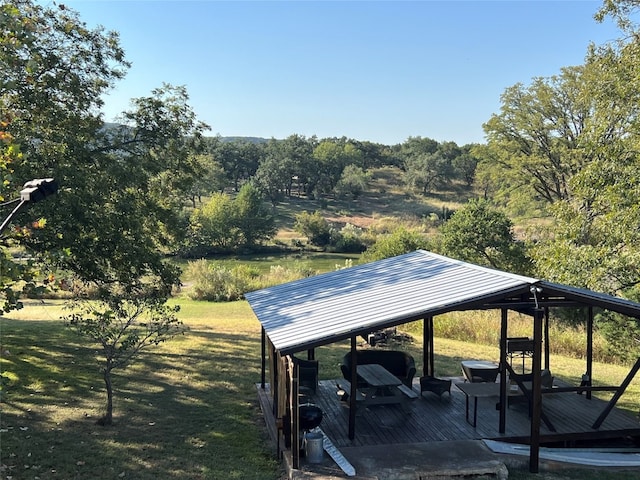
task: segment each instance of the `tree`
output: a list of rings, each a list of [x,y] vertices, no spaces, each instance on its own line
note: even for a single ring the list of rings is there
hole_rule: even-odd
[[[403,167],[405,183],[412,188],[418,189],[424,196],[437,188],[447,185],[452,179],[453,173],[452,160],[457,155],[459,150],[456,144],[452,142],[440,144],[435,140],[419,137],[410,137],[402,146],[401,151],[404,161]]]
[[[216,193],[201,207],[194,210],[190,219],[191,236],[188,255],[193,256],[207,255],[214,251],[236,251],[243,248],[253,248],[257,244],[274,236],[277,231],[274,217],[265,206],[263,198],[258,191],[251,183],[246,183],[235,198],[223,193]]]
[[[594,105],[585,94],[585,66],[562,68],[562,74],[548,78],[535,78],[530,86],[520,84],[507,88],[502,97],[501,114],[495,114],[484,126],[488,139],[488,144],[495,154],[498,162],[486,166],[500,170],[499,177],[503,182],[500,188],[531,198],[540,198],[548,204],[570,197],[568,181],[589,160],[588,153],[582,149],[586,123]]]
[[[254,143],[243,141],[224,141],[217,138],[210,141],[210,150],[215,161],[221,165],[226,175],[227,180],[233,187],[236,192],[240,189],[241,185],[255,175],[259,165],[263,158],[264,154],[264,148],[260,145]]]
[[[240,190],[232,205],[233,209],[234,225],[238,230],[242,238],[242,245],[250,248],[263,241],[273,238],[277,232],[277,227],[275,223],[275,218],[265,206],[263,198],[258,191],[251,183],[247,183]]]
[[[356,199],[366,190],[370,175],[361,168],[355,165],[351,164],[345,167],[339,180],[335,188],[336,193],[340,196],[350,195],[354,199]]]
[[[344,138],[340,139],[326,139],[320,142],[313,151],[313,157],[315,164],[314,175],[310,176],[310,180],[308,190],[317,194],[326,194],[332,192],[341,178],[343,171],[347,165],[361,165],[363,156],[356,146]]]
[[[516,240],[513,233],[513,224],[505,215],[490,207],[489,203],[484,200],[472,200],[463,207],[455,212],[447,222],[441,227],[439,242],[443,254],[468,262],[492,267],[501,270],[525,273],[529,270],[529,263],[525,255],[524,245]]]
[[[293,172],[293,168],[286,158],[280,157],[277,151],[276,140],[271,140],[267,149],[267,153],[265,158],[260,164],[253,179],[254,184],[264,196],[270,200],[274,208],[284,197],[291,185]]]
[[[636,1],[606,1],[598,16],[611,15],[621,26],[624,36],[616,41],[589,49],[583,75],[583,95],[590,100],[591,109],[584,123],[581,147],[589,160],[568,181],[571,195],[554,204],[550,210],[553,221],[552,228],[540,234],[532,253],[538,273],[552,280],[637,300],[640,296],[640,238],[637,227],[640,217],[640,167],[637,154],[640,143],[640,45],[637,26],[631,15],[639,8]],[[627,318],[616,314],[603,314],[596,317],[597,324],[617,351],[637,357],[640,351],[640,336],[638,328],[630,328]]]
[[[235,223],[233,201],[229,195],[222,193],[215,193],[203,206],[194,210],[190,219],[192,235],[190,242],[190,255],[206,255],[210,253],[211,249],[225,251],[231,250],[240,242],[240,233]]]
[[[173,323],[169,310],[160,308],[179,279],[179,268],[167,262],[165,256],[176,248],[187,229],[182,214],[182,204],[200,172],[196,159],[201,150],[202,132],[207,126],[198,121],[189,105],[186,88],[166,85],[154,90],[150,96],[133,99],[131,110],[123,113],[119,126],[105,125],[100,112],[102,97],[125,73],[128,66],[116,34],[99,28],[92,30],[80,21],[77,14],[64,6],[44,7],[29,0],[2,4],[0,64],[2,74],[1,104],[15,115],[6,128],[23,154],[21,161],[13,164],[11,172],[2,172],[4,181],[11,182],[12,191],[31,178],[54,177],[61,188],[54,200],[35,204],[29,212],[41,220],[36,228],[26,227],[18,240],[42,266],[72,277],[76,306],[80,305],[89,293],[101,305],[89,311],[80,309],[74,318],[78,330],[94,340],[98,331],[109,338],[124,338],[135,326],[143,327],[141,310],[149,313],[157,333],[167,332],[164,326]],[[134,305],[135,316],[125,305]],[[108,414],[103,421],[108,424],[112,417]]]
[[[476,145],[465,145],[461,150],[460,154],[453,158],[452,162],[452,166],[458,177],[462,179],[468,187],[472,187],[474,180],[479,159],[472,153]]]
[[[211,154],[197,155],[196,161],[200,164],[199,168],[203,173],[194,183],[189,193],[191,202],[194,209],[196,208],[196,202],[202,203],[202,197],[217,192],[222,192],[227,184],[225,172],[221,164],[216,161]]]
[[[133,361],[143,349],[166,341],[187,330],[175,315],[180,309],[176,306],[172,307],[166,306],[164,297],[156,298],[144,295],[125,298],[112,297],[106,302],[85,301],[80,309],[76,307],[76,312],[66,317],[69,326],[79,334],[90,339],[101,346],[101,357],[99,361],[107,395],[105,414],[98,420],[98,424],[109,425],[113,423],[114,392],[111,372],[116,369],[123,369]]]
[[[331,226],[327,220],[323,217],[319,211],[316,211],[312,214],[305,211],[299,214],[296,214],[296,220],[294,226],[295,231],[307,237],[312,245],[321,246],[323,247],[329,244],[331,240]]]
[[[364,263],[400,255],[420,249],[429,249],[429,244],[425,237],[418,232],[409,230],[403,227],[399,227],[390,233],[378,236],[374,244],[365,251],[361,257],[360,261]]]

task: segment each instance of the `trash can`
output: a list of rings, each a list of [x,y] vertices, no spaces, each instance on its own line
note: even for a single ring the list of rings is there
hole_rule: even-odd
[[[310,432],[305,435],[305,441],[306,445],[305,450],[306,456],[309,463],[322,463],[323,457],[323,434],[318,432]]]

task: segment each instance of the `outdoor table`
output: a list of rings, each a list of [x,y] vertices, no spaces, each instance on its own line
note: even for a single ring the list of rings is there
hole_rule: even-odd
[[[499,366],[492,362],[476,360],[465,360],[461,362],[462,370],[466,379],[470,382],[474,383],[483,382],[495,382],[497,376],[499,372]]]
[[[500,383],[492,383],[484,382],[482,383],[457,383],[455,386],[465,394],[466,402],[466,421],[475,428],[477,424],[477,405],[479,397],[500,397]],[[523,391],[515,385],[509,385],[507,391],[507,396],[509,397],[525,395]],[[556,431],[554,426],[543,411],[541,411],[541,419],[551,431]],[[469,396],[474,399],[473,424],[469,420]],[[554,389],[544,388],[541,393],[551,393]],[[502,405],[500,408],[504,408]]]
[[[359,389],[365,394],[364,405],[395,404],[405,404],[405,396],[398,387],[403,383],[394,375],[387,370],[382,365],[376,364],[365,364],[357,366],[357,375],[368,385]]]
[[[475,428],[477,424],[477,403],[479,397],[495,397],[500,395],[500,384],[496,383],[457,383],[455,386],[465,394],[466,402],[466,421]],[[469,420],[469,397],[473,397],[474,401],[473,418],[473,424]]]

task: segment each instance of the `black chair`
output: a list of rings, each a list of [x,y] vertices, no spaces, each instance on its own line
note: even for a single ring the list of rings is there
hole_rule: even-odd
[[[317,390],[319,366],[318,360],[306,360],[295,358],[295,360],[298,366],[299,376],[299,388],[310,391],[315,394]]]

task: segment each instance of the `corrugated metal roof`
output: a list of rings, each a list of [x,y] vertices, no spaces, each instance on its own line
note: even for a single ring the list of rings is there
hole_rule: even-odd
[[[455,260],[422,250],[407,254],[315,276],[248,293],[245,296],[275,348],[286,354],[345,339],[352,336],[458,308],[522,290],[527,291],[537,279],[490,269]]]

